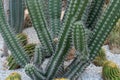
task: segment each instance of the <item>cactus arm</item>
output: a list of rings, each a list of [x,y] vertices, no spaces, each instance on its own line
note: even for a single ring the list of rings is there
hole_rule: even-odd
[[[9,0],[9,5],[10,3],[9,7],[10,9],[9,22],[10,26],[14,29],[16,33],[18,33],[22,32],[23,28],[23,25],[22,27],[24,20],[24,1],[22,0]]]
[[[73,39],[75,48],[77,50],[76,53],[77,56],[76,57],[72,63],[66,68],[66,71],[64,76],[68,76],[72,71],[73,70],[74,70],[77,65],[80,64],[79,67],[83,64],[79,63],[82,61],[83,63],[83,61],[88,59],[89,56],[87,46],[86,34],[85,29],[82,23],[80,22],[78,22],[74,23],[74,27],[73,25],[74,28],[73,33],[73,37],[74,41]]]
[[[74,24],[73,28],[74,26],[74,31],[72,32],[74,32],[73,36],[74,40],[73,39],[75,48],[78,52],[78,54],[76,55],[78,55],[80,60],[87,58],[88,58],[88,50],[87,46],[88,48],[86,36],[85,28],[82,23],[78,22],[74,23]],[[82,55],[82,56],[81,57],[81,55]]]
[[[88,5],[89,1],[90,0],[81,0],[81,4],[79,4],[79,9],[77,11],[75,16],[74,17],[76,18],[76,22],[77,21],[81,20],[82,17],[84,12],[85,12],[86,6]]]
[[[88,7],[85,13],[84,18],[83,20],[86,27],[91,29],[92,30],[93,30],[95,26],[103,11],[103,7],[105,2],[105,0],[92,0],[88,6]],[[87,16],[86,17],[86,15],[87,15]]]
[[[4,11],[2,5],[2,0],[0,0],[0,31],[3,37],[9,48],[13,54],[13,55],[18,63],[20,63],[21,66],[25,66],[25,64],[29,63],[29,59],[27,55],[25,55],[25,53],[24,49],[20,46],[18,41],[14,34],[7,23],[5,19]]]
[[[43,10],[43,12],[45,16],[44,16],[46,20],[46,21],[48,24],[48,26],[47,26],[50,31],[52,31],[49,29],[51,29],[50,24],[50,17],[48,7],[49,9],[48,5],[49,7],[48,3],[49,5],[49,0],[41,0],[43,1],[39,0],[38,3],[42,5],[41,6]],[[49,33],[53,34],[51,32]],[[54,37],[52,35],[50,36]]]
[[[50,27],[52,31],[51,30],[52,34],[53,38],[54,38],[58,37],[59,31],[61,24],[60,18],[61,16],[62,2],[62,0],[47,0],[49,1],[48,4],[49,18],[50,22],[49,20],[50,24]]]
[[[38,1],[34,0],[35,1],[31,0],[26,0],[27,5],[30,13],[31,19],[33,23],[35,29],[36,29],[38,36],[38,37],[40,40],[41,41],[41,45],[45,47],[46,50],[49,54],[50,56],[53,52],[53,48],[51,36],[47,28],[47,24],[45,20],[44,15],[42,11],[41,6],[38,5]]]
[[[55,77],[57,78],[61,78],[64,74],[64,63],[63,61],[59,67],[58,71],[56,73]]]
[[[65,77],[71,80],[72,80],[73,77],[79,76],[90,63],[87,62],[87,60],[85,61],[79,62],[71,68],[72,69],[67,71],[67,73],[66,71],[63,77]],[[77,74],[76,75],[76,73],[77,73]]]
[[[95,57],[97,53],[100,49],[102,45],[104,42],[104,41],[114,26],[119,18],[120,18],[120,13],[119,15],[120,11],[119,7],[120,3],[119,0],[115,0],[117,1],[112,1],[106,11],[102,16],[101,18],[96,26],[96,27],[93,32],[93,34],[90,39],[90,42],[88,46],[90,47],[90,59],[93,60],[94,58],[92,57]]]
[[[47,69],[46,69],[46,76],[47,76],[47,79],[53,79],[55,77],[55,74],[57,74],[57,72],[59,70],[58,67],[60,67],[63,61],[63,62],[69,51],[70,48],[71,46],[71,39],[70,38],[67,38],[67,40],[66,40],[67,42],[66,42],[68,44],[64,45],[65,47],[63,48],[62,52],[60,51],[61,52],[52,56],[52,59],[50,60],[49,65],[47,66]],[[60,55],[60,53],[63,53]],[[54,67],[55,65],[56,67]],[[59,54],[59,55],[58,55]]]
[[[27,75],[28,75],[34,80],[46,80],[46,79],[43,73],[36,68],[33,64],[27,64],[25,67],[25,71]]]
[[[33,64],[34,63],[37,67],[41,67],[40,66],[43,62],[43,58],[44,58],[41,48],[40,44],[39,46],[38,44],[35,49],[34,58]]]

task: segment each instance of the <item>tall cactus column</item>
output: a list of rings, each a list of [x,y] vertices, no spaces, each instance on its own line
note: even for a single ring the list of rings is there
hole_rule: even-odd
[[[29,59],[27,55],[25,55],[26,52],[24,50],[20,45],[18,40],[15,36],[15,33],[13,33],[12,29],[11,29],[6,20],[3,8],[2,0],[0,0],[0,31],[5,41],[8,46],[8,47],[11,51],[17,62],[21,64],[20,65],[24,67],[27,63],[29,63],[30,60]]]
[[[3,0],[4,9],[6,18],[7,18],[7,22],[9,19],[9,0]],[[8,48],[5,42],[4,43],[3,48],[3,52],[1,56],[3,57],[4,56],[8,56],[9,55],[8,52]]]
[[[9,10],[10,8],[9,13],[9,21],[10,27],[12,27],[15,31],[17,33],[22,32],[23,28],[24,16],[24,0],[9,0]]]

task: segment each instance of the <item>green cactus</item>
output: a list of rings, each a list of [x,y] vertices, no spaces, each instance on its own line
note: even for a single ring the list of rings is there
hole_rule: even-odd
[[[11,55],[7,57],[8,64],[6,64],[10,67],[7,69],[12,70],[17,69],[21,67],[15,60],[13,56]],[[30,58],[31,60],[34,54],[36,44],[28,44],[24,46],[24,48],[27,54]]]
[[[90,63],[94,60],[102,46],[106,38],[120,17],[120,8],[119,10],[120,1],[118,0],[112,0],[109,4],[105,11],[102,11],[105,0],[75,0],[67,0],[67,8],[66,8],[64,16],[62,20],[60,20],[61,10],[61,6],[62,0],[25,0],[30,14],[31,20],[39,38],[41,43],[40,45],[39,43],[35,50],[33,63],[30,61],[29,56],[25,55],[26,53],[25,49],[23,49],[20,45],[18,40],[15,36],[8,24],[6,23],[3,8],[1,3],[0,4],[0,31],[3,37],[12,53],[16,60],[21,66],[25,67],[25,71],[27,75],[31,77],[34,80],[51,80],[56,78],[67,78],[71,80],[76,80]],[[63,70],[64,65],[63,64],[69,52],[69,50],[73,47],[75,47],[76,51],[76,56],[71,64],[64,69]],[[50,59],[44,71],[41,66],[41,65],[44,61],[46,57],[50,57]],[[43,4],[43,3],[47,3],[48,4]],[[1,2],[3,1],[1,0],[0,1]],[[91,26],[86,26],[89,25]]]
[[[7,61],[8,61],[7,65],[9,70],[12,70],[20,68],[20,65],[17,63],[16,62],[13,56],[11,55],[7,57]]]
[[[24,46],[25,52],[26,50],[27,56],[28,54],[30,58],[32,58],[34,54],[35,50],[35,48],[36,44],[30,43],[32,44],[28,44]]]
[[[23,29],[24,17],[24,0],[9,0],[9,10],[10,8],[9,13],[9,23],[10,27],[12,27],[16,33],[21,33]]]
[[[28,43],[27,36],[27,35],[23,33],[20,33],[15,36],[19,39],[19,40],[22,46],[24,46]]]
[[[22,76],[18,73],[16,72],[14,72],[10,74],[5,80],[22,80],[21,77]]]
[[[108,38],[109,45],[111,50],[115,53],[120,53],[119,48],[120,50],[120,19],[119,19],[116,25],[110,34]],[[115,52],[114,49],[113,48],[119,49],[117,50],[119,51],[116,50]]]
[[[102,47],[98,54],[96,58],[95,56],[95,60],[94,58],[93,63],[97,66],[103,66],[104,62],[107,60],[106,56],[105,51]]]
[[[107,61],[106,63],[105,61],[102,71],[102,75],[104,80],[120,80],[120,68],[118,68],[118,67],[115,63],[111,61]]]

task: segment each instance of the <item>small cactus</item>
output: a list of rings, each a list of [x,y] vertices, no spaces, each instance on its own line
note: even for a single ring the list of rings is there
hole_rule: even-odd
[[[7,65],[10,67],[8,69],[10,70],[17,69],[21,67],[15,60],[11,54],[10,57],[9,55],[7,59],[8,63]],[[36,44],[28,44],[24,46],[24,48],[28,56],[31,58],[33,57]]]
[[[30,58],[33,57],[35,49],[36,44],[30,43],[32,44],[28,44],[24,46],[24,48],[26,52]]]
[[[22,46],[25,46],[26,45],[28,41],[27,40],[27,35],[23,33],[20,33],[15,36],[19,39],[19,40]]]
[[[120,80],[120,69],[118,67],[114,62],[110,61],[106,61],[104,64],[102,71],[102,75],[104,80]]]
[[[93,61],[93,63],[97,66],[102,66],[107,59],[106,58],[105,50],[101,48],[101,49],[98,54],[98,55]]]
[[[117,22],[115,27],[110,34],[108,38],[109,44],[109,46],[112,52],[115,53],[120,53],[120,20],[119,18],[118,22]]]
[[[18,73],[16,72],[14,72],[10,74],[5,80],[22,80],[21,77],[22,76]]]
[[[10,67],[7,69],[11,70],[20,68],[20,65],[18,64],[17,63],[11,54],[10,57],[9,55],[7,59],[8,63],[6,64]]]

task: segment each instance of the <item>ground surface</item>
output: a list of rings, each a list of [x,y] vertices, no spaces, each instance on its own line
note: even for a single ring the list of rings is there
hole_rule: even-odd
[[[97,67],[92,64],[90,64],[86,69],[84,73],[83,73],[79,79],[80,80],[102,80],[101,74],[102,68],[103,67]],[[5,80],[5,79],[9,74],[13,72],[17,72],[21,74],[22,76],[22,80],[32,80],[24,73],[24,69],[12,70],[5,70],[5,69],[3,65],[3,64],[5,61],[5,56],[4,58],[0,58],[0,80]],[[106,50],[106,54],[108,59],[111,60],[116,63],[120,66],[120,54],[112,54],[109,50],[108,46],[104,46],[105,50]],[[0,56],[2,53],[3,40],[0,34]],[[34,29],[33,32],[31,31],[33,30],[28,30],[27,33],[30,33],[28,32],[32,33],[34,32]],[[48,61],[46,60],[44,63],[43,68],[45,64],[46,65]],[[66,62],[65,65],[69,63],[67,62]],[[36,37],[32,38],[30,39],[36,39],[34,38]],[[39,43],[38,41],[37,43]]]

